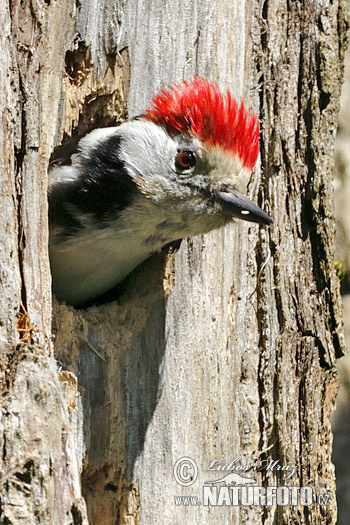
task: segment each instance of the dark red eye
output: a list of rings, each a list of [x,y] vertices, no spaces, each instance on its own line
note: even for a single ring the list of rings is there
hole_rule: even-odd
[[[177,155],[175,162],[175,165],[177,169],[183,171],[188,170],[196,166],[196,158],[193,152],[191,151],[179,151]]]

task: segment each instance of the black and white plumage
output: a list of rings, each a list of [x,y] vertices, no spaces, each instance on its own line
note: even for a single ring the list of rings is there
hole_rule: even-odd
[[[252,155],[256,157],[258,152],[249,155],[246,151],[236,153],[220,138],[210,142],[198,126],[192,130],[193,123],[189,117],[188,129],[174,129],[173,121],[164,125],[147,112],[144,116],[114,127],[94,130],[79,141],[77,152],[71,157],[71,166],[58,166],[51,171],[49,179],[50,233],[50,257],[54,292],[58,299],[73,305],[80,305],[103,294],[127,276],[138,264],[170,242],[187,237],[208,232],[224,225],[234,217],[264,224],[273,222],[268,215],[236,190],[243,185],[252,168]],[[192,83],[184,83],[185,88],[197,89],[197,96],[202,99],[204,95],[195,82],[205,83],[207,96],[217,96],[217,86],[195,78]],[[245,114],[245,127],[250,126],[250,133],[256,135],[256,126],[251,126],[251,115]],[[167,118],[169,108],[160,109]],[[174,85],[180,94],[182,86]]]

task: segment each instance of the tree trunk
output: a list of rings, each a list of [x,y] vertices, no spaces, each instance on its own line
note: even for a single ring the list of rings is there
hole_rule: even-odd
[[[335,166],[335,175],[336,181],[335,190],[336,230],[336,261],[342,265],[339,269],[341,273],[341,288],[344,323],[344,332],[346,348],[350,348],[350,210],[348,204],[350,200],[350,48],[348,47],[345,58],[344,84],[342,89],[341,104],[339,119],[339,126],[336,143]],[[348,453],[350,446],[350,355],[347,351],[347,355],[337,362],[337,369],[339,373],[339,388],[336,409],[332,416],[331,420],[334,437],[332,458],[334,462],[337,482],[338,525],[347,524],[350,520],[350,457]]]
[[[335,523],[336,511],[329,418],[337,387],[335,360],[342,352],[339,288],[333,262],[334,229],[332,191],[333,155],[346,27],[342,0],[318,2],[187,0],[176,2],[130,0],[126,2],[12,0],[9,4],[0,2],[0,12],[4,25],[0,55],[1,159],[0,255],[1,259],[1,313],[3,408],[1,424],[3,489],[0,510],[1,523],[87,524],[85,501],[90,524],[251,523]],[[274,218],[275,224],[268,229],[240,221],[205,236],[184,240],[178,252],[157,254],[132,273],[111,302],[79,310],[54,302],[53,331],[58,368],[52,355],[50,325],[51,302],[47,250],[46,172],[51,154],[72,135],[78,137],[93,128],[114,124],[143,111],[158,88],[194,74],[216,80],[223,89],[228,86],[237,97],[243,96],[261,120],[261,157],[247,190]],[[274,498],[271,505],[206,505],[205,494],[234,493],[223,485],[204,485],[235,470],[254,479],[256,487],[309,486],[313,491],[313,501],[284,506]],[[198,477],[191,486],[182,486],[179,477],[193,473],[193,464],[173,472],[176,461],[187,456],[198,466]],[[198,496],[188,504],[176,505],[174,496]],[[212,470],[209,466],[231,466],[231,470]],[[82,471],[83,502],[78,478]]]

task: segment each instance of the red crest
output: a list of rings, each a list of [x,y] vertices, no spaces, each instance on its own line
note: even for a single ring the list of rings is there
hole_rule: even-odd
[[[239,106],[228,90],[224,96],[216,83],[207,81],[201,78],[195,77],[188,82],[177,83],[163,90],[153,98],[151,105],[144,114],[144,118],[158,124],[165,126],[170,133],[189,133],[198,137],[208,146],[217,146],[238,156],[243,165],[251,171],[256,163],[259,151],[259,123],[256,115],[251,115],[250,109],[246,111],[242,100]]]

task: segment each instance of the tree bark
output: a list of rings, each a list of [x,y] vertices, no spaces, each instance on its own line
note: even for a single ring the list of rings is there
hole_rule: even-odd
[[[336,222],[336,259],[341,265],[341,288],[344,324],[344,332],[346,348],[350,348],[350,219],[348,204],[350,197],[350,48],[348,47],[345,57],[344,83],[342,88],[341,105],[339,119],[339,126],[336,143],[335,166],[335,200]],[[350,355],[347,351],[347,355],[337,362],[337,369],[339,373],[339,388],[335,413],[332,416],[331,421],[334,437],[332,458],[334,463],[337,482],[338,524],[347,523],[350,519],[350,459],[348,452],[350,445]]]
[[[336,509],[329,419],[337,387],[335,359],[342,354],[342,339],[339,288],[333,261],[334,227],[332,193],[332,169],[346,26],[342,0],[320,2],[189,0],[175,2],[130,0],[126,2],[14,0],[0,5],[4,26],[0,56],[1,80],[0,102],[3,118],[0,130],[2,176],[0,218],[1,293],[0,297],[3,393],[2,429],[2,487],[0,516],[3,523],[106,524],[235,523],[336,523]],[[58,159],[70,136],[79,137],[91,129],[120,122],[143,111],[159,87],[195,74],[214,80],[246,100],[261,121],[261,155],[247,192],[274,217],[275,223],[269,230],[240,221],[205,236],[184,240],[178,252],[156,254],[129,277],[110,302],[79,310],[54,302],[53,331],[58,368],[53,357],[50,327],[51,304],[47,243],[46,175],[50,156]],[[249,466],[258,486],[312,486],[314,496],[329,494],[329,505],[292,505],[207,507],[201,495],[204,482],[221,478],[223,472],[208,469],[214,459],[225,465],[236,459]],[[172,474],[175,462],[186,455],[198,465],[198,479],[189,487],[179,485]],[[201,505],[175,505],[174,495],[197,496]],[[296,468],[290,479],[277,465]],[[277,461],[276,468],[266,468],[270,461]],[[81,472],[83,497],[78,481]]]

